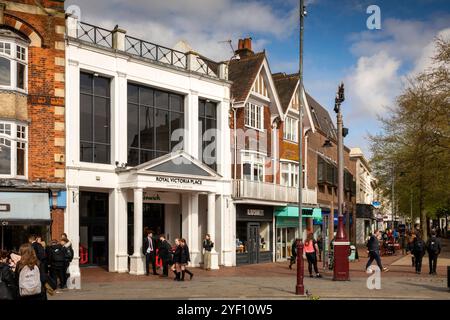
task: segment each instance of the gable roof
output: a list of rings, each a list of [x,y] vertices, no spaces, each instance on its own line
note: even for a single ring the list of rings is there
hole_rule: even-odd
[[[314,124],[316,128],[320,130],[327,136],[329,136],[334,139],[338,139],[337,138],[335,130],[335,127],[329,114],[327,110],[322,106],[313,98],[305,91],[308,106],[309,106]]]
[[[272,75],[278,93],[282,108],[284,113],[286,113],[290,105],[291,101],[296,89],[297,89],[298,85],[299,78],[297,74],[287,75],[284,73],[277,73]]]
[[[264,61],[265,57],[265,52],[261,52],[253,55],[245,56],[238,60],[231,60],[229,64],[229,71],[228,76],[229,80],[233,82],[231,89],[232,98],[234,98],[236,102],[244,102],[247,98],[260,69]]]

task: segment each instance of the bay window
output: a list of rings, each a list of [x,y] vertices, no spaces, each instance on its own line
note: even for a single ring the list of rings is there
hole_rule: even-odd
[[[263,106],[256,105],[252,103],[247,103],[245,106],[245,126],[260,130],[264,130],[264,110]]]
[[[7,40],[0,37],[0,89],[5,89],[22,91],[26,92],[27,88],[27,50],[25,42],[17,39],[8,37]]]
[[[27,152],[28,140],[27,125],[6,121],[0,121],[0,177],[9,178],[25,178],[26,176]]]

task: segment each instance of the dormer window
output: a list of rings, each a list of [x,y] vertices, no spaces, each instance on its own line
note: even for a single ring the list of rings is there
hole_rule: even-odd
[[[0,29],[0,89],[15,90],[25,92],[27,91],[27,68],[28,70],[27,61],[27,43],[14,33],[12,31]]]

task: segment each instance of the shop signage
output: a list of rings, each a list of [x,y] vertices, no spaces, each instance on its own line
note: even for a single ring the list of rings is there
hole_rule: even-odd
[[[159,182],[171,183],[182,184],[187,184],[202,185],[202,180],[198,179],[182,178],[163,177],[156,177],[156,181]]]
[[[0,204],[0,212],[9,212],[10,210],[10,204]]]
[[[264,216],[264,210],[260,209],[248,209],[247,211],[247,215],[252,216]]]
[[[146,201],[160,201],[161,199],[159,195],[160,194],[154,194],[148,195],[150,194],[145,193],[143,197],[143,200]]]

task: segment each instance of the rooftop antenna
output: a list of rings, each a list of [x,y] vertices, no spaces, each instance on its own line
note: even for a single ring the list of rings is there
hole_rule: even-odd
[[[235,51],[232,44],[232,40],[223,40],[225,41],[220,41],[217,43],[228,43],[231,49],[233,55],[232,56],[229,60],[230,61],[234,59],[240,59],[239,55],[234,53],[236,52]]]

